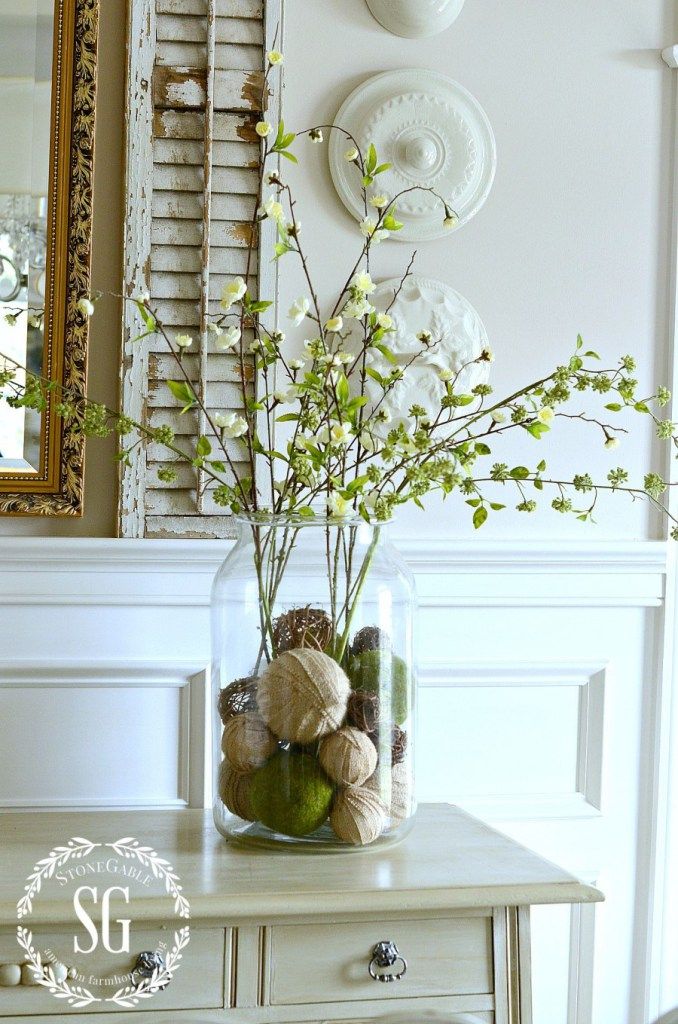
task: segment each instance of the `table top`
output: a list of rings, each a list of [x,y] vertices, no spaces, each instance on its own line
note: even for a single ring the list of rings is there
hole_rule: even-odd
[[[355,851],[326,853],[247,848],[223,839],[215,830],[209,810],[158,810],[47,812],[6,812],[0,814],[0,926],[16,924],[16,905],[33,865],[73,837],[108,843],[131,835],[171,862],[181,881],[194,920],[270,920],[298,915],[309,916],[358,911],[363,913],[428,911],[556,903],[588,903],[603,900],[601,893],[454,806],[440,804],[420,806],[412,832],[397,845]],[[32,922],[62,923],[72,919],[73,906],[50,885],[50,893],[35,901]],[[136,920],[157,920],[158,896],[135,902]]]

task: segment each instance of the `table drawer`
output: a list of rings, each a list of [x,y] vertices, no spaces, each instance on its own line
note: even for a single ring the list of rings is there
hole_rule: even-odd
[[[182,952],[182,959],[170,983],[166,989],[140,1001],[135,1009],[150,1011],[221,1008],[224,1004],[224,993],[230,990],[229,979],[224,976],[230,969],[231,930],[191,928],[190,943]],[[0,1017],[31,1014],[56,1015],[69,1012],[67,999],[58,999],[42,986],[22,984],[14,987],[0,987]],[[156,948],[159,930],[133,929],[131,943],[134,951],[125,967],[121,966],[121,957],[97,950],[87,956],[79,955],[77,965],[84,977],[68,984],[89,987],[86,972],[102,978],[112,978],[133,967],[139,951]],[[40,949],[51,949],[62,962],[69,964],[68,950],[72,948],[73,932],[46,932],[41,928],[39,945]],[[22,963],[22,954],[13,933],[0,934],[0,963]],[[109,1003],[92,1003],[84,1012],[122,1011],[120,1007]],[[124,982],[91,989],[96,996],[114,994]],[[168,939],[171,946],[174,932],[168,930]]]
[[[470,916],[444,919],[282,926],[273,926],[270,930],[269,971],[269,1000],[271,1005],[287,1005],[324,1002],[492,993],[493,987],[492,921],[490,917]],[[368,972],[375,945],[386,940],[393,942],[407,962],[407,971],[401,979],[390,984],[375,981]]]

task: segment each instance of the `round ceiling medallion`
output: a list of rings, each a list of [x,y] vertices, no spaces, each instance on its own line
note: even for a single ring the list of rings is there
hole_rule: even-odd
[[[382,26],[392,33],[403,37],[420,38],[435,35],[447,29],[457,18],[463,7],[465,0],[367,0],[368,7],[375,18]]]
[[[391,389],[387,396],[370,380],[367,384],[369,407],[377,403],[391,415],[384,428],[386,432],[402,422],[408,430],[414,425],[409,413],[413,404],[422,405],[432,419],[437,415],[446,388],[438,373],[445,370],[459,375],[454,387],[458,393],[468,393],[476,385],[487,382],[489,375],[489,362],[476,362],[482,351],[490,347],[484,325],[478,313],[468,300],[447,284],[438,280],[412,275],[401,285],[400,278],[381,282],[370,296],[370,301],[380,312],[388,311],[393,320],[393,331],[387,335],[387,346],[396,365],[408,368],[404,378]],[[386,377],[395,365],[376,349],[369,349],[369,364]],[[416,336],[423,331],[430,333],[433,343],[427,351],[422,351],[422,344]],[[416,354],[416,361],[409,365]]]
[[[496,146],[493,132],[486,114],[475,98],[458,83],[439,73],[420,69],[410,69],[381,73],[360,86],[345,100],[333,123],[353,134],[363,153],[374,142],[380,162],[391,163],[391,168],[376,178],[374,189],[391,197],[415,186],[433,188],[459,217],[457,228],[467,222],[483,205],[492,186],[496,165]],[[397,201],[397,217],[405,226],[391,237],[407,242],[433,239],[451,233],[443,224],[445,213],[440,201],[431,193],[418,190],[410,192]],[[339,196],[353,215],[361,221],[365,215],[362,202],[360,178],[355,165],[346,161],[347,140],[343,133],[335,131],[330,135],[329,155],[332,177]]]

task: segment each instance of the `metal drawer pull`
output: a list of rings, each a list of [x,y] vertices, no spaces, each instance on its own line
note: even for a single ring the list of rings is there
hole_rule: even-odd
[[[134,968],[131,974],[132,985],[137,986],[145,980],[151,978],[156,971],[162,971],[166,965],[163,957],[158,951],[144,951],[139,954]],[[169,983],[168,980],[165,984],[157,986],[160,991],[166,988]]]
[[[395,943],[389,940],[378,942],[372,952],[372,958],[369,965],[369,973],[373,980],[385,983],[399,981],[407,972],[407,961],[399,952]],[[395,967],[399,960],[402,965],[402,970],[386,973],[377,973],[376,968],[385,969]]]

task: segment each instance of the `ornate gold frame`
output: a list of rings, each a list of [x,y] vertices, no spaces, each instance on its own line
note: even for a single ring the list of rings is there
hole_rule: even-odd
[[[99,0],[56,0],[50,151],[51,174],[48,201],[48,245],[43,376],[60,382],[76,397],[85,396],[88,320],[77,308],[78,300],[90,295],[90,276],[96,71]],[[59,397],[53,394],[42,420],[41,465],[36,475],[0,472],[0,514],[74,516],[82,515],[84,472],[84,437],[59,418],[55,407]]]

